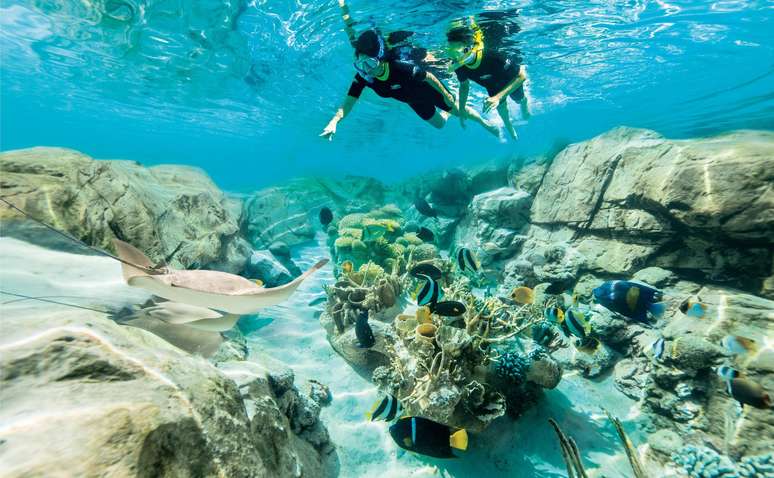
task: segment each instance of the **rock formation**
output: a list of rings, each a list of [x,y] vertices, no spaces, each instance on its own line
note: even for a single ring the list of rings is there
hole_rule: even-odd
[[[250,254],[249,244],[241,237],[237,216],[232,213],[233,205],[202,171],[191,167],[163,165],[146,168],[131,161],[98,161],[75,151],[57,148],[33,148],[0,153],[0,174],[2,178],[2,196],[36,217],[93,245],[110,250],[112,237],[116,237],[131,243],[142,250],[153,260],[164,261],[181,268],[209,268],[238,273],[242,271]],[[4,225],[4,234],[12,234],[34,242],[39,230],[37,226],[7,221]],[[19,216],[3,204],[0,208],[0,218],[4,220]]]
[[[71,311],[64,313],[31,313],[3,317],[3,336],[0,345],[0,400],[3,404],[0,456],[3,477],[58,476],[66,469],[68,476],[143,476],[316,477],[337,475],[336,454],[318,417],[320,405],[294,388],[292,372],[248,362],[228,362],[221,365],[224,374],[203,359],[186,354],[153,335],[137,328],[120,326],[91,311]]]

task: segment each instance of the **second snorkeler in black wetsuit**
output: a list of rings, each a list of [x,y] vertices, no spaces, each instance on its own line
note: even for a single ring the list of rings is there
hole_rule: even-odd
[[[520,104],[523,119],[529,118],[528,104],[523,85],[527,78],[525,68],[502,53],[485,47],[483,34],[474,22],[470,25],[454,27],[447,32],[448,52],[453,62],[453,67],[460,84],[458,109],[465,111],[469,90],[469,84],[471,80],[485,88],[489,96],[484,105],[484,113],[496,108],[507,130],[513,140],[518,138],[510,119],[507,103],[508,96]],[[464,114],[459,117],[464,122]]]
[[[458,114],[454,97],[448,89],[432,74],[414,62],[402,60],[399,56],[390,54],[388,44],[377,30],[367,30],[355,39],[346,6],[340,1],[348,35],[355,49],[355,68],[357,72],[343,103],[320,135],[331,140],[336,132],[338,123],[347,116],[364,89],[368,87],[381,97],[392,98],[407,104],[424,120],[439,129],[445,125],[449,114]],[[499,129],[483,119],[469,107],[465,115],[483,126],[492,134],[499,137]]]

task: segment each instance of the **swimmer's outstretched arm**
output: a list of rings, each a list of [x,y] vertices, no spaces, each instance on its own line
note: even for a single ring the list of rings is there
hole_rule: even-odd
[[[337,111],[319,136],[327,139],[331,141],[336,132],[338,123],[349,114],[358,98],[350,95],[347,95],[341,107]]]
[[[501,91],[485,100],[483,110],[486,113],[493,109],[497,108],[503,99],[507,98],[507,96],[520,87],[527,79],[525,66],[521,65],[519,69],[519,75],[513,80]]]
[[[345,0],[339,0],[339,5],[341,12],[342,19],[345,25],[345,31],[349,39],[350,43],[354,46],[356,40],[356,36],[355,31],[353,27],[355,23],[350,14],[348,6],[346,4]]]
[[[425,81],[431,85],[435,89],[444,96],[447,103],[456,111],[457,105],[454,97],[444,85],[430,72],[426,72],[425,77]]]

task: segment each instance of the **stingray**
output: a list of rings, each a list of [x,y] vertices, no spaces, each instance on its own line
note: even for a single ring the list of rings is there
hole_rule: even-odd
[[[169,301],[165,301],[140,309],[131,316],[134,318],[139,318],[143,317],[157,319],[171,325],[182,325],[200,330],[212,332],[223,332],[231,329],[239,319],[239,315],[223,313],[212,309],[173,302]]]
[[[169,343],[189,353],[199,355],[207,359],[214,354],[225,340],[221,334],[217,332],[207,331],[191,327],[171,324],[153,316],[141,316],[122,323],[123,325],[140,328],[149,332],[159,337]]]
[[[149,258],[129,244],[114,238],[113,242],[122,265],[123,276],[128,285],[144,289],[160,297],[183,304],[211,309],[237,315],[253,314],[263,308],[279,304],[289,298],[304,280],[327,263],[327,259],[321,260],[290,283],[278,287],[270,288],[261,287],[254,282],[240,276],[220,271],[202,270],[176,270],[168,267],[157,269]]]

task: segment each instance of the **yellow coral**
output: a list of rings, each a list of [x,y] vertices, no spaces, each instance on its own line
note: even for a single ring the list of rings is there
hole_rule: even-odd
[[[337,251],[348,249],[352,247],[353,238],[347,236],[343,236],[335,239],[334,245]]]
[[[411,232],[403,235],[402,237],[407,243],[408,244],[415,245],[419,245],[423,244],[423,241],[418,237],[416,233]]]
[[[344,229],[339,229],[339,235],[342,236],[351,237],[357,239],[362,239],[362,231],[361,229],[351,228],[342,228]]]
[[[351,242],[351,247],[354,253],[355,252],[367,252],[368,250],[367,245],[362,241],[358,239],[353,239]]]
[[[359,213],[355,213],[344,216],[339,222],[339,230],[347,228],[355,228],[359,229],[362,228],[364,217],[365,219],[365,214]]]
[[[379,208],[375,209],[366,214],[367,216],[372,218],[379,219],[397,219],[401,218],[402,214],[401,210],[394,204],[389,204]]]

